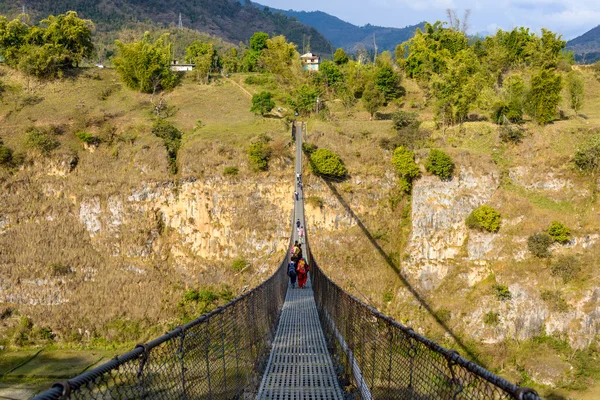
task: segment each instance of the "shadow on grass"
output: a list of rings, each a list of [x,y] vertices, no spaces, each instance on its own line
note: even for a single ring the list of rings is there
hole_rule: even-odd
[[[435,312],[423,296],[412,285],[392,259],[381,247],[367,228],[353,211],[333,185],[331,181],[326,179],[322,178],[325,183],[343,207],[353,218],[357,223],[359,227],[375,249],[385,261],[388,265],[396,274],[403,284],[418,301],[421,306],[434,318],[437,323],[455,342],[468,356],[471,360],[485,368],[484,364],[477,356],[448,326]]]

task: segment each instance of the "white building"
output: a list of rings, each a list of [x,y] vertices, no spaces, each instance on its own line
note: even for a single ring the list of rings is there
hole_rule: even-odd
[[[177,61],[174,61],[171,65],[170,67],[171,71],[191,71],[193,70],[195,65],[193,64],[181,64]]]
[[[317,55],[310,52],[300,56],[302,63],[303,61],[303,70],[311,70],[318,71],[319,67],[320,57]]]

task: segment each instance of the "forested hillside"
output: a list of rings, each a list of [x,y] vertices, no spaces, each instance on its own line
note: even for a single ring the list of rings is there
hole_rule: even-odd
[[[575,55],[577,61],[583,64],[590,64],[600,60],[600,25],[580,36],[567,42],[567,48],[574,51]]]
[[[324,53],[332,53],[331,45],[317,30],[278,14],[264,12],[250,5],[245,6],[234,0],[193,0],[189,1],[177,0],[173,1],[161,0],[138,1],[134,0],[58,0],[54,1],[40,0],[26,1],[26,11],[36,22],[51,14],[59,14],[70,10],[77,11],[81,17],[93,20],[99,32],[117,31],[134,22],[150,22],[162,27],[176,26],[181,12],[184,27],[190,28],[217,36],[232,43],[246,42],[254,32],[261,31],[277,35],[282,34],[295,43],[301,44],[304,37],[310,37],[312,48],[316,51]],[[0,15],[14,17],[21,12],[21,3],[3,0],[0,4]]]
[[[414,35],[416,28],[424,26],[424,22],[402,28],[381,27],[368,24],[361,27],[352,24],[324,12],[318,11],[307,12],[303,11],[285,10],[270,8],[271,12],[282,13],[289,17],[294,17],[302,23],[315,28],[329,40],[336,47],[340,47],[348,51],[354,52],[359,49],[373,49],[374,44],[373,41],[375,35],[377,46],[380,51],[393,50],[398,43],[401,43],[409,39]],[[311,48],[316,49],[311,40]],[[256,5],[263,8],[264,6],[254,3]]]

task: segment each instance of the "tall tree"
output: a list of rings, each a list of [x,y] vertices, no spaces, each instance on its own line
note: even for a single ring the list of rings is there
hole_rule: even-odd
[[[584,80],[583,76],[580,72],[576,71],[570,71],[567,76],[567,85],[569,92],[570,104],[572,108],[576,114],[580,111],[583,105],[584,95]]]
[[[124,82],[130,87],[146,93],[154,93],[161,89],[164,90],[169,89],[175,86],[177,82],[177,75],[170,70],[171,58],[171,47],[167,42],[167,35],[164,35],[154,42],[151,42],[148,31],[144,36],[142,40],[126,43],[115,41],[117,49],[117,56],[113,61],[119,74]]]
[[[370,120],[372,120],[376,112],[383,106],[385,99],[384,95],[381,92],[375,85],[373,82],[368,82],[362,95],[362,102],[366,110],[370,116]]]
[[[335,52],[333,56],[333,60],[336,65],[343,65],[348,63],[349,59],[348,55],[346,53],[342,48],[338,48]]]
[[[558,105],[561,99],[560,94],[562,86],[562,81],[561,76],[552,70],[543,69],[531,77],[531,86],[527,98],[527,113],[534,118],[538,124],[543,125],[548,123],[556,118]]]

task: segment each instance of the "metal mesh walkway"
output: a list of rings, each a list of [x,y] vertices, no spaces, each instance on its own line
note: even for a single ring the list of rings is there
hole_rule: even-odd
[[[312,286],[309,279],[304,289],[294,288],[289,287],[269,361],[256,399],[298,400],[305,399],[315,400],[320,399],[343,399],[343,397],[320,324],[313,293]]]

